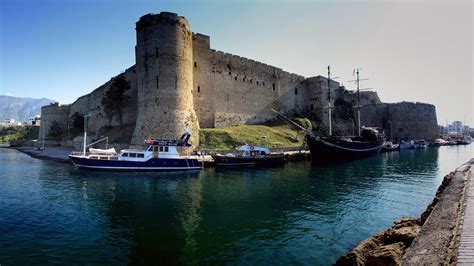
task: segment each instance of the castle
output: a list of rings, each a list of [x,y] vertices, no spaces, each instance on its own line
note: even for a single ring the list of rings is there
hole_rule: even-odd
[[[185,18],[174,13],[162,12],[158,14],[149,14],[142,16],[136,24],[137,43],[135,48],[136,64],[118,75],[128,81],[131,88],[125,92],[130,100],[123,108],[122,127],[117,119],[108,119],[101,102],[116,76],[90,93],[79,98],[73,103],[69,105],[54,104],[42,107],[42,119],[40,134],[47,133],[54,121],[66,132],[69,128],[70,119],[76,113],[83,115],[88,113],[92,114],[87,125],[90,132],[95,132],[97,137],[112,128],[120,128],[125,138],[118,142],[136,145],[142,144],[144,139],[150,136],[172,139],[176,138],[187,128],[194,132],[192,142],[197,145],[199,138],[199,128],[223,127],[240,124],[257,124],[276,119],[272,108],[289,115],[298,114],[311,114],[319,119],[323,126],[328,125],[326,112],[328,83],[332,91],[331,96],[334,107],[333,128],[334,134],[353,134],[357,126],[356,113],[353,107],[356,102],[356,94],[346,90],[337,82],[321,76],[306,78],[260,62],[211,49],[209,36],[191,32],[191,26]],[[391,131],[394,138],[435,138],[438,133],[435,108],[432,104],[403,102],[392,104],[382,103],[375,92],[362,92],[360,98],[362,119],[361,125],[381,127],[386,131]]]

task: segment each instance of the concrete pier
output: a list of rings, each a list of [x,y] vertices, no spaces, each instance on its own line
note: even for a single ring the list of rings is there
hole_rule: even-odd
[[[465,203],[462,216],[459,245],[457,257],[457,264],[462,265],[474,265],[474,181],[472,180],[474,176],[474,165],[472,165],[469,174],[466,186],[467,186],[467,194],[465,199]]]

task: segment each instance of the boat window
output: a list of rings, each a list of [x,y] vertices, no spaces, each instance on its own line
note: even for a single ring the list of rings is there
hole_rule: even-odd
[[[161,145],[159,148],[160,153],[161,152],[163,152],[163,147]]]
[[[121,156],[125,157],[129,157],[129,154],[127,153],[123,153],[123,155]]]
[[[144,158],[144,154],[140,153],[138,155],[137,153],[137,158]]]
[[[166,148],[164,150],[165,152],[169,152],[169,147],[165,146],[167,147],[163,147]]]

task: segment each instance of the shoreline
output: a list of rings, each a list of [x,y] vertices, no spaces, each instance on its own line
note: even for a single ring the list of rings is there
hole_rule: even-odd
[[[343,255],[336,261],[335,265],[412,265],[454,264],[457,262],[459,245],[467,198],[467,189],[474,176],[474,158],[460,166],[444,177],[442,182],[438,188],[433,200],[419,218],[407,217],[402,217],[395,221],[393,226],[386,229],[359,243],[354,249]]]
[[[71,162],[68,156],[73,150],[73,148],[63,147],[47,147],[43,150],[36,150],[36,147],[33,147],[21,146],[19,147],[7,147],[10,149],[14,149],[21,152],[26,154],[34,158],[52,161],[63,163],[67,163],[71,164]]]
[[[35,158],[47,160],[64,163],[72,163],[68,156],[75,149],[71,147],[47,147],[43,150],[37,150],[36,147],[22,146],[16,147],[1,147],[4,148],[14,149]],[[298,152],[290,150],[282,152],[287,156],[288,156],[290,161],[294,161],[305,160],[309,158],[309,151]],[[204,155],[202,161],[207,167],[211,167],[215,166],[211,156],[209,155]],[[212,150],[207,150],[208,152]]]

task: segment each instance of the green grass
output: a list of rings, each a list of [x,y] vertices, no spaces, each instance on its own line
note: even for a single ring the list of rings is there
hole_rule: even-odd
[[[21,141],[36,139],[38,138],[39,128],[40,127],[34,126],[0,126],[0,142],[3,143],[13,143]]]
[[[232,149],[246,143],[252,145],[266,146],[267,144],[271,147],[298,147],[302,145],[303,141],[303,134],[299,134],[296,142],[294,138],[298,132],[286,126],[275,126],[253,125],[240,125],[236,126],[221,128],[208,128],[200,130],[200,149]],[[261,136],[267,136],[268,134],[269,138],[264,138]]]

